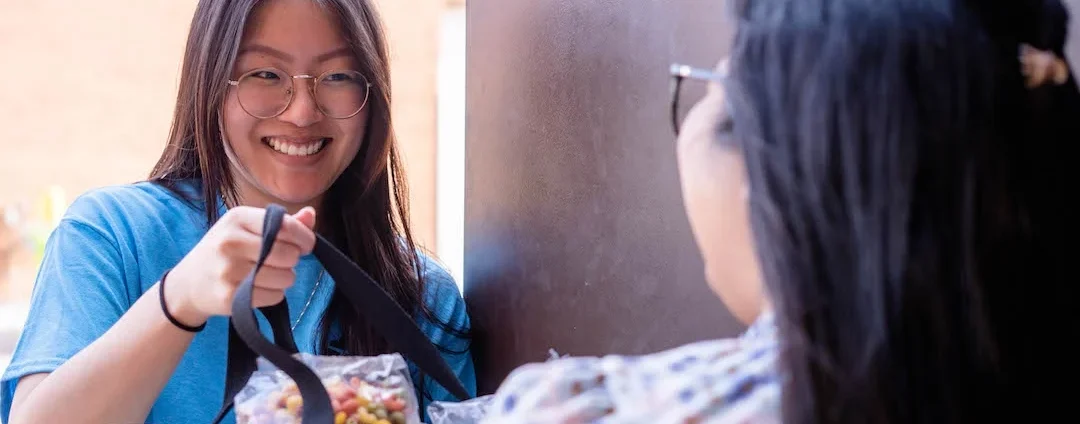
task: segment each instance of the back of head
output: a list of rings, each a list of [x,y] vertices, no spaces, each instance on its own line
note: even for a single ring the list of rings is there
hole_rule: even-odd
[[[1016,2],[1007,10],[986,2],[950,0],[747,0],[740,6],[728,88],[738,140],[742,141],[750,186],[750,206],[756,245],[783,339],[784,422],[972,422],[1036,408],[1043,412],[1068,404],[1024,404],[1029,398],[1056,393],[1042,383],[1074,374],[1044,374],[1039,372],[1073,370],[1076,350],[1066,346],[1079,327],[1067,305],[1075,291],[1067,282],[1062,244],[1074,227],[1063,213],[1065,157],[1059,152],[1066,136],[1077,133],[1062,108],[1076,113],[1074,83],[1047,89],[1026,89],[1017,56],[1021,42],[1035,44],[1045,16],[1042,2]]]

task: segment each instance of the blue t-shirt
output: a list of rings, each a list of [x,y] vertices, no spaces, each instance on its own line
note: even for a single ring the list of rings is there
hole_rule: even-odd
[[[0,421],[7,423],[16,384],[23,375],[52,371],[107,331],[144,292],[157,282],[165,270],[176,265],[204,235],[208,228],[202,204],[195,204],[158,185],[146,182],[93,190],[76,199],[49,238],[32,295],[29,317],[7,370],[0,379]],[[220,407],[223,399],[228,337],[228,317],[212,317],[203,331],[197,334],[148,415],[148,424],[209,423]],[[306,255],[295,269],[297,281],[286,293],[292,324],[311,297],[310,304],[293,331],[300,351],[313,353],[318,325],[333,293],[334,283],[327,273],[315,288],[323,268],[312,255]],[[470,326],[464,302],[451,276],[431,259],[423,255],[422,271],[428,285],[424,298],[438,320],[465,331]],[[444,347],[443,357],[474,396],[475,376],[468,340],[422,318],[417,323],[436,345]],[[453,396],[429,378],[424,379],[425,396],[435,400],[454,400]],[[196,194],[196,182],[181,188]],[[415,382],[416,366],[409,364]],[[231,412],[224,422],[235,422]],[[271,334],[260,316],[264,332]],[[219,199],[217,207],[225,211]]]

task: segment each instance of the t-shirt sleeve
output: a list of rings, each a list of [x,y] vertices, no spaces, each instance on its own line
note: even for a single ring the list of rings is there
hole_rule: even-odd
[[[19,379],[26,375],[53,371],[108,330],[130,306],[133,301],[126,287],[123,260],[115,239],[101,220],[89,219],[79,211],[85,211],[88,205],[77,201],[57,226],[48,239],[31,298],[28,318],[15,349],[9,366],[0,378],[0,422],[7,422],[15,389]]]
[[[470,323],[463,298],[451,275],[443,268],[429,258],[423,258],[424,276],[427,287],[426,303],[434,316],[441,324],[431,322],[425,319],[418,320],[418,324],[436,346],[452,371],[457,375],[471,396],[476,396],[476,375],[471,350]],[[430,377],[425,376],[423,384],[424,395],[427,405],[431,401],[460,401]]]

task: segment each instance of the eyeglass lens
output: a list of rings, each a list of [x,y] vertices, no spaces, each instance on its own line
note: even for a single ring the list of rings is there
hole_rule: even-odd
[[[237,86],[240,104],[248,113],[257,118],[268,118],[276,116],[286,110],[294,96],[294,78],[280,70],[269,68],[249,72],[239,79]],[[331,118],[342,119],[356,115],[366,104],[369,88],[367,80],[359,72],[347,70],[336,70],[327,72],[314,79],[312,90],[317,106],[323,114]]]

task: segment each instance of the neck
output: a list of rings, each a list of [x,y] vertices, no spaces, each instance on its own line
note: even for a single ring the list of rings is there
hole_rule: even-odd
[[[751,325],[759,320],[764,316],[773,312],[773,307],[771,302],[767,297],[763,302],[758,313],[750,323]]]

